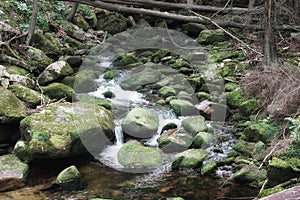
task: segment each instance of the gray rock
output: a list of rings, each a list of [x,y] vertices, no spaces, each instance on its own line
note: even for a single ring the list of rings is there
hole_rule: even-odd
[[[199,132],[194,138],[194,143],[195,147],[199,148],[208,147],[208,145],[212,143],[213,139],[213,135],[211,133],[203,132]]]
[[[19,158],[12,154],[8,154],[6,155],[0,156],[0,191],[6,191],[4,190],[14,189],[22,186],[25,179],[28,173],[29,168],[28,165],[20,161]]]
[[[234,173],[233,178],[235,181],[240,182],[249,182],[258,184],[258,183],[267,179],[267,172],[265,169],[261,169],[253,164],[249,165],[247,165],[242,168],[238,171]]]
[[[38,80],[39,84],[43,85],[50,82],[57,80],[58,78],[62,78],[73,73],[73,70],[69,64],[65,61],[58,61],[51,64],[39,75]]]
[[[73,165],[65,169],[61,172],[59,174],[56,179],[55,183],[59,185],[63,190],[75,190],[79,188],[80,178],[80,173],[76,167],[76,166]]]
[[[205,119],[203,116],[199,115],[199,116],[187,118],[182,121],[182,125],[187,132],[193,135],[195,135],[199,132],[208,130],[207,129]]]
[[[159,124],[159,120],[158,116],[153,113],[152,111],[142,108],[134,108],[127,114],[123,120],[122,124],[122,128],[125,133],[131,136],[138,138],[148,138],[152,136],[157,132]]]
[[[197,42],[201,44],[211,44],[223,41],[226,39],[225,34],[221,29],[211,30],[206,29],[202,31],[201,31],[197,39]]]
[[[191,102],[184,100],[175,99],[170,101],[170,105],[174,112],[177,116],[189,116],[197,114],[198,112],[195,108],[193,104]]]

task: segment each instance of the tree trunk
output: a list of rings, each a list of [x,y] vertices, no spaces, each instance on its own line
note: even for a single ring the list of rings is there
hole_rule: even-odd
[[[73,2],[72,5],[71,11],[70,12],[66,19],[67,21],[71,22],[73,19],[76,13],[78,7],[78,3]]]
[[[252,14],[249,12],[245,19],[245,24],[250,25],[252,20],[251,21],[252,17]],[[255,4],[255,0],[249,0],[248,9],[249,11],[253,9]]]
[[[35,28],[37,15],[38,11],[38,0],[33,0],[33,6],[30,22],[28,31],[28,35],[26,40],[26,44],[29,45],[30,45],[34,32]]]
[[[297,25],[300,25],[300,7],[299,2],[300,0],[294,0],[294,6],[295,10],[296,22]]]
[[[276,65],[278,60],[277,59],[276,51],[275,34],[274,30],[275,18],[275,1],[273,0],[265,0],[264,10],[265,8],[264,16],[265,14],[264,23],[264,58],[263,62],[265,67],[271,67]]]

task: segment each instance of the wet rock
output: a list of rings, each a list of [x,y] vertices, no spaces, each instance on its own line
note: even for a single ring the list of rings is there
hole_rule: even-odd
[[[23,119],[20,124],[21,135],[24,141],[20,141],[15,145],[14,152],[21,159],[29,161],[38,158],[61,158],[86,153],[86,147],[91,152],[97,152],[107,143],[114,139],[114,123],[111,113],[104,108],[100,106],[83,103],[77,103],[73,104],[65,102],[67,103],[58,103],[46,106],[39,113],[35,113]]]
[[[182,123],[183,128],[189,133],[193,135],[195,135],[199,132],[208,130],[207,129],[206,122],[205,123],[205,118],[203,116],[199,115],[200,116],[192,117],[188,118],[183,120]]]
[[[11,154],[7,154],[7,155],[0,156],[0,191],[6,191],[4,190],[14,189],[23,186],[23,183],[28,173],[29,168],[28,165],[20,161],[15,155]]]
[[[253,164],[249,165],[247,165],[243,167],[243,168],[238,171],[234,173],[233,178],[235,181],[240,182],[250,182],[256,184],[267,179],[267,172],[265,169],[261,169]]]
[[[61,189],[66,190],[75,190],[79,188],[80,178],[80,173],[76,167],[76,166],[73,165],[65,169],[61,172],[59,174],[56,179],[55,184],[59,185]]]
[[[64,99],[64,97],[67,101],[71,101],[73,96],[75,93],[75,91],[71,88],[68,86],[61,83],[52,83],[47,86],[41,87],[43,91],[44,95],[48,96],[49,98],[57,100]]]
[[[195,147],[199,148],[203,148],[207,147],[212,143],[213,139],[213,135],[211,133],[203,132],[199,132],[194,138],[193,144],[194,142]]]
[[[188,101],[184,100],[175,99],[170,101],[170,105],[174,112],[177,116],[189,116],[197,114],[197,111],[192,103]]]
[[[215,171],[215,170],[217,167],[217,163],[214,161],[210,161],[206,163],[205,163],[203,167],[201,169],[201,174],[204,175],[212,175]]]
[[[141,108],[134,108],[126,115],[122,122],[122,128],[124,132],[130,136],[132,136],[138,138],[148,138],[152,136],[157,132],[159,124],[159,119],[157,115],[156,115],[151,111],[147,109]]]
[[[111,98],[115,97],[115,94],[111,91],[105,91],[103,94],[104,97],[107,98]]]
[[[291,179],[299,176],[300,168],[300,159],[296,158],[288,158],[284,160],[276,157],[273,157],[271,161],[268,166],[268,174],[267,172],[268,178],[269,180],[268,185],[272,187],[289,180]]]
[[[31,107],[35,107],[41,103],[42,99],[46,101],[47,101],[47,98],[45,96],[38,92],[29,88],[25,87],[21,85],[11,85],[10,87],[9,85],[9,90],[13,92],[17,97],[23,101],[28,105]]]
[[[193,141],[193,137],[181,130],[174,129],[166,132],[159,138],[158,139],[159,147],[165,152],[179,152],[188,149],[191,145]]]
[[[158,92],[158,94],[166,98],[167,97],[171,96],[175,96],[176,94],[175,88],[174,90],[173,88],[168,86],[163,86],[165,87],[160,88]]]
[[[158,166],[161,165],[162,159],[161,153],[157,148],[151,147],[146,147],[137,141],[131,140],[133,141],[129,141],[122,146],[118,153],[118,160],[122,165],[126,167],[143,168],[153,168]]]
[[[175,158],[172,164],[172,168],[174,169],[181,168],[193,168],[201,166],[202,163],[208,155],[209,154],[205,151],[201,149],[189,149],[185,151],[177,154],[176,153]]]
[[[127,90],[136,90],[138,87],[146,85],[155,83],[159,81],[161,77],[161,73],[159,71],[149,68],[147,68],[140,72],[133,74],[126,78],[121,81],[120,85],[122,89]]]
[[[25,116],[26,108],[24,104],[10,91],[2,87],[0,87],[0,123],[6,123],[17,122],[24,118]]]
[[[107,79],[112,79],[116,77],[119,77],[121,75],[116,71],[112,70],[108,70],[110,71],[107,71],[104,73],[104,77],[102,78]]]
[[[38,80],[39,84],[43,85],[56,80],[60,78],[62,78],[73,73],[73,70],[69,64],[65,61],[58,61],[51,64],[39,75]]]
[[[206,29],[202,31],[201,31],[197,39],[197,42],[201,44],[212,44],[223,41],[226,39],[225,33],[220,29],[212,30]]]

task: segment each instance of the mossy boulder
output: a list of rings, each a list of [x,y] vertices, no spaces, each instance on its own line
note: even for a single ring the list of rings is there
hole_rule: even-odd
[[[80,178],[80,173],[76,167],[76,166],[73,165],[69,167],[60,172],[55,181],[55,184],[59,185],[61,189],[66,190],[75,190],[79,188]]]
[[[190,101],[184,100],[175,99],[170,101],[170,105],[174,112],[177,116],[187,116],[196,115],[198,112],[195,108],[193,104]]]
[[[104,73],[104,77],[102,78],[107,79],[112,79],[116,77],[119,77],[121,75],[116,71],[112,70],[108,70],[110,71],[107,71]]]
[[[71,101],[73,96],[75,93],[75,91],[73,89],[66,85],[59,83],[52,83],[47,86],[41,87],[43,91],[44,95],[48,96],[50,99],[59,100],[64,98],[68,101]]]
[[[189,133],[193,135],[195,135],[199,132],[205,131],[207,130],[206,121],[205,123],[205,118],[202,116],[201,115],[194,117],[190,117],[183,120],[182,123],[183,128]]]
[[[227,104],[230,108],[235,109],[239,108],[241,103],[242,103],[242,95],[240,90],[238,89],[235,90],[230,92],[226,92],[226,96]]]
[[[47,55],[61,55],[61,52],[60,45],[56,39],[55,40],[54,36],[49,33],[42,34],[44,33],[40,32],[37,32],[33,35],[32,42],[33,46],[41,50]]]
[[[130,136],[132,136],[138,138],[147,138],[151,137],[155,134],[157,133],[158,128],[159,124],[159,120],[158,116],[151,111],[147,109],[141,108],[134,108],[126,115],[122,122],[122,128],[125,133]]]
[[[203,132],[198,132],[196,136],[195,135],[194,140],[193,142],[196,148],[200,148],[207,147],[213,142],[213,138],[214,139],[212,134],[211,133]]]
[[[0,87],[0,123],[6,123],[17,122],[24,118],[26,115],[26,108],[24,104],[10,91],[2,87]]]
[[[90,96],[79,96],[78,99],[79,97],[79,102],[82,103],[90,104],[98,106],[101,106],[109,110],[111,110],[112,106],[112,103],[108,101],[101,99],[94,98]]]
[[[202,149],[189,149],[185,151],[177,154],[176,153],[174,160],[172,164],[172,168],[174,169],[183,168],[193,168],[200,167],[202,163],[208,155],[208,153]]]
[[[121,58],[119,62],[120,65],[123,66],[127,66],[132,67],[140,65],[141,63],[137,57],[136,58],[135,54],[131,53],[126,53],[128,54],[124,54]]]
[[[186,100],[192,102],[194,100],[192,96],[185,91],[180,91],[177,96],[178,98],[178,99],[182,100]]]
[[[292,158],[286,159],[285,160],[275,157],[274,156],[268,166],[268,178],[269,180],[268,185],[272,187],[296,177],[298,177],[300,172],[300,159],[296,158]]]
[[[73,73],[73,70],[69,64],[65,61],[58,61],[51,64],[39,75],[38,80],[39,84],[43,85],[54,81],[62,78]]]
[[[26,50],[25,49],[28,62],[28,63],[31,67],[31,70],[35,72],[35,73],[39,73],[43,71],[46,67],[52,63],[52,61],[41,49],[35,48],[31,46],[28,46]],[[34,36],[39,37],[39,33],[38,33]],[[43,39],[47,40],[44,36]],[[48,48],[46,47],[41,47],[44,48]],[[38,41],[41,42],[43,41]],[[49,48],[51,48],[50,46]],[[55,48],[54,46],[53,48]]]
[[[166,98],[167,97],[171,96],[175,96],[176,94],[176,92],[174,88],[167,86],[165,86],[163,87],[158,90],[158,94]]]
[[[165,152],[180,152],[189,148],[191,145],[193,141],[193,137],[191,136],[187,133],[181,130],[174,129],[170,129],[172,130],[166,131],[159,139],[158,137],[159,148],[163,150]]]
[[[210,94],[206,92],[198,92],[195,94],[197,98],[200,102],[206,100],[210,100]]]
[[[226,38],[225,33],[220,29],[212,30],[206,29],[202,31],[201,31],[197,39],[197,42],[201,44],[212,44],[224,41]]]
[[[83,71],[79,71],[76,75],[76,78],[74,83],[74,87],[73,87],[76,92],[81,93],[86,93],[94,91],[96,91],[98,86],[97,87],[97,83],[95,79],[99,77],[98,73],[92,70],[81,70]]]
[[[267,179],[267,172],[265,169],[261,169],[253,164],[251,164],[245,166],[238,171],[234,173],[233,178],[235,181],[240,182],[249,182],[257,185],[261,182]]]
[[[5,65],[6,71],[10,74],[15,74],[23,76],[27,76],[30,75],[30,72],[27,70],[17,66],[13,65]]]
[[[29,88],[25,87],[21,85],[11,85],[10,87],[9,85],[9,90],[13,92],[18,98],[25,102],[27,102],[25,103],[31,107],[34,107],[40,104],[42,100],[42,99],[46,101],[47,101],[47,98],[45,96],[38,92]]]
[[[253,142],[257,142],[259,141],[266,142],[271,140],[277,132],[278,131],[278,127],[274,126],[274,125],[259,121],[259,122],[254,123],[245,128],[244,132],[243,133],[243,137],[246,141]]]
[[[11,189],[15,189],[24,185],[24,182],[28,174],[29,169],[28,165],[22,162],[21,162],[19,158],[12,154],[8,154],[6,155],[0,156],[0,191],[3,191]]]
[[[142,71],[131,75],[122,80],[120,84],[121,88],[125,90],[135,90],[139,87],[144,86],[148,84],[152,84],[157,82],[159,81],[161,77],[161,73],[158,71],[151,68],[147,68]]]
[[[77,13],[75,17],[73,18],[72,22],[77,26],[85,31],[86,31],[91,28],[90,27],[90,26],[85,19],[80,13]]]
[[[124,144],[120,149],[118,153],[118,160],[124,167],[139,168],[154,168],[160,166],[162,162],[162,158],[161,153],[157,148],[151,147],[146,147],[137,141],[133,140],[131,140]]]
[[[217,167],[217,163],[214,161],[211,161],[207,162],[202,166],[201,171],[201,175],[212,175],[215,171]]]
[[[96,30],[103,30],[113,35],[127,30],[127,19],[122,15],[121,14],[107,11],[102,11],[98,13],[97,14],[97,21]]]
[[[21,135],[24,141],[19,141],[16,145],[14,149],[15,154],[21,159],[29,161],[38,158],[61,158],[84,153],[87,152],[86,147],[91,152],[96,152],[107,143],[114,138],[114,123],[111,113],[104,108],[100,106],[83,103],[76,103],[72,104],[67,102],[65,103],[57,103],[44,107],[39,113],[35,113],[23,119],[20,124]]]
[[[253,152],[255,149],[255,143],[251,142],[248,142],[242,139],[239,139],[234,146],[234,150],[235,150],[245,156],[250,156],[248,157],[252,156]]]
[[[60,83],[64,84],[72,88],[74,87],[75,79],[76,81],[76,76],[74,75],[70,75],[72,76],[67,76],[60,81]]]

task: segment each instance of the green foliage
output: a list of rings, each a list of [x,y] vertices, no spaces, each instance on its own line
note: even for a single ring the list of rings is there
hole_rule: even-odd
[[[290,131],[290,133],[292,137],[296,143],[300,143],[300,117],[296,118],[288,117],[284,119],[290,122],[288,127]]]

